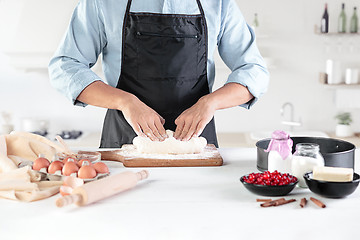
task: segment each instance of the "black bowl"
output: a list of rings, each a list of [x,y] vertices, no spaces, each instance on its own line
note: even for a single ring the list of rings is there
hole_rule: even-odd
[[[243,178],[249,175],[245,175],[240,178],[241,183],[242,182],[246,189],[255,194],[265,196],[284,196],[290,193],[295,187],[298,182],[298,181],[286,185],[274,186],[251,184],[244,181]]]
[[[324,197],[331,198],[342,198],[351,194],[355,191],[359,184],[360,180],[360,176],[356,173],[354,173],[353,180],[354,181],[346,182],[331,182],[313,179],[312,171],[304,174],[304,178],[307,185],[310,190],[311,191]]]
[[[296,144],[301,143],[314,143],[320,145],[320,151],[324,158],[325,166],[335,167],[354,168],[355,145],[349,142],[337,139],[330,138],[312,137],[290,137],[293,141],[293,146],[292,153],[296,152],[295,151]],[[271,139],[264,139],[260,140],[256,143],[257,151],[257,167],[260,171],[264,171],[268,170],[268,152],[263,151],[268,147]]]

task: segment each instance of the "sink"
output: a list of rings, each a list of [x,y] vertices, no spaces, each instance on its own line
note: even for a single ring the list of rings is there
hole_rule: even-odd
[[[301,130],[303,131],[287,131],[287,133],[289,133],[291,137],[301,137],[299,136],[308,137],[329,137],[325,132],[319,131],[305,130]],[[260,131],[258,132],[250,132],[250,137],[252,140],[256,140],[256,141],[267,138],[271,138],[272,131]]]

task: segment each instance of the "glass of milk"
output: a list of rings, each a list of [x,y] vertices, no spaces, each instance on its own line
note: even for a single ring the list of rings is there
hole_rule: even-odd
[[[324,159],[320,152],[320,148],[318,144],[310,143],[300,143],[296,145],[296,150],[294,154],[293,154],[291,170],[292,168],[292,175],[296,176],[299,180],[298,186],[306,188],[307,186],[303,177],[303,175],[307,172],[308,172],[312,171],[314,166],[324,166]]]

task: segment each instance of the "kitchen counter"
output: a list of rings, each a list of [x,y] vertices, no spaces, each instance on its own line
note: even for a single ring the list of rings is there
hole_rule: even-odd
[[[359,188],[351,195],[343,199],[328,199],[317,196],[306,189],[297,188],[285,198],[294,198],[298,200],[304,197],[308,198],[313,196],[321,200],[328,206],[322,210],[310,201],[304,209],[299,207],[299,201],[278,207],[261,208],[255,200],[263,197],[255,195],[247,191],[239,181],[240,176],[256,170],[256,148],[220,148],[220,152],[224,160],[224,166],[220,167],[170,168],[146,168],[150,173],[149,179],[139,183],[135,188],[94,204],[84,207],[69,206],[60,209],[55,206],[55,201],[59,196],[32,203],[24,203],[0,199],[0,211],[1,215],[0,228],[1,239],[142,239],[164,239],[168,240],[179,239],[217,239],[260,239],[260,237],[268,239],[335,239],[352,239],[359,234],[360,192]],[[125,169],[120,163],[108,162],[111,173],[141,170],[132,168]],[[356,158],[356,172],[359,172],[359,157]],[[359,156],[359,149],[355,155]]]

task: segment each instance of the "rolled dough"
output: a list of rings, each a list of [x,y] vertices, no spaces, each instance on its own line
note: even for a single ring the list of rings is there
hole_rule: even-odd
[[[168,138],[161,142],[159,141],[152,141],[146,137],[142,137],[138,136],[133,139],[133,144],[136,148],[138,152],[142,153],[153,154],[190,154],[201,153],[204,149],[207,144],[207,140],[203,137],[194,137],[187,141],[181,141],[174,138],[173,135],[174,132],[170,130],[166,130]]]

